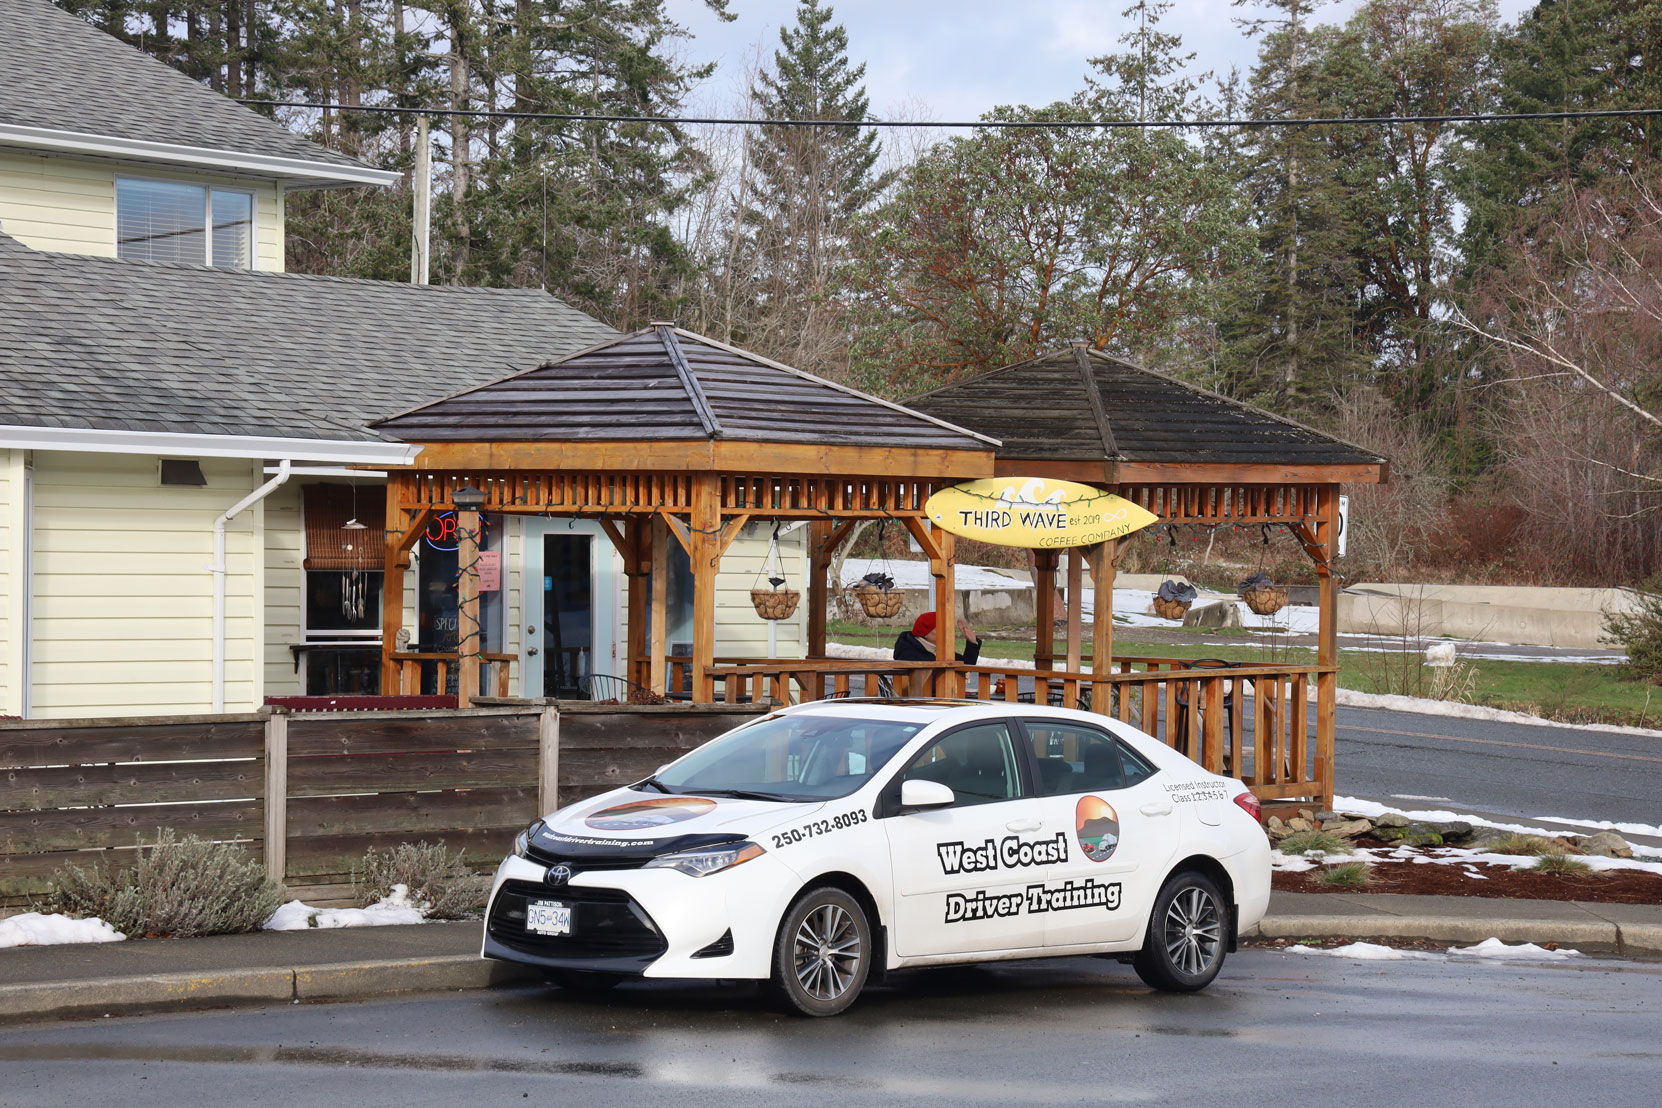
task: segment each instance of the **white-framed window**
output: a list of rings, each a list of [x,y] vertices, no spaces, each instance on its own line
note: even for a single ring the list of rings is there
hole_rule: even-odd
[[[223,268],[252,269],[254,256],[255,199],[252,190],[120,176],[116,177],[116,255],[121,258],[209,265]]]

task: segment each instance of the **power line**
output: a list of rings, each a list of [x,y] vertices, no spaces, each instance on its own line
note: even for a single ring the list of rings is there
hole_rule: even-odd
[[[1385,116],[1160,120],[1014,120],[964,121],[754,119],[713,116],[658,116],[507,111],[484,109],[456,109],[284,101],[242,98],[236,102],[249,106],[369,113],[589,123],[629,123],[671,125],[698,124],[748,126],[914,129],[1186,129],[1385,125],[1419,123],[1488,123],[1613,118],[1645,118],[1662,116],[1662,108],[1646,108],[1510,113],[1458,113]]]

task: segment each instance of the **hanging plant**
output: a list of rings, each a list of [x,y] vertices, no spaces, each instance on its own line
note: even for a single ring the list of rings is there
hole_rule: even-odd
[[[886,553],[886,522],[880,524],[877,539],[882,569],[867,573],[851,590],[868,617],[880,619],[892,618],[901,612],[905,600],[904,593],[896,589]]]
[[[782,559],[779,549],[779,526],[776,522],[770,541],[768,554],[757,574],[759,580],[763,572],[768,572],[768,589],[763,589],[754,583],[750,593],[753,606],[761,619],[773,621],[789,618],[795,611],[800,600],[800,591],[791,589],[781,589],[788,582],[783,573]]]

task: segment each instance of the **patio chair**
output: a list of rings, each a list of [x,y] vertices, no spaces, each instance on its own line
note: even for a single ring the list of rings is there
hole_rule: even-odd
[[[1179,685],[1175,700],[1178,710],[1175,722],[1176,749],[1189,755],[1189,716],[1188,712],[1190,683],[1184,682]],[[1180,663],[1180,669],[1185,671],[1206,670],[1226,670],[1239,668],[1241,664],[1220,659],[1197,659]],[[1227,737],[1233,730],[1233,700],[1234,692],[1231,688],[1222,696],[1222,708],[1224,713],[1223,734]],[[1230,749],[1226,738],[1224,750]]]
[[[598,703],[665,704],[670,702],[668,698],[634,682],[618,676],[602,674],[588,674],[579,679],[579,688],[585,698]]]

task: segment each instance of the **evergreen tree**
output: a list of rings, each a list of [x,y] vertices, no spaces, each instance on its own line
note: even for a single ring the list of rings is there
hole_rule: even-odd
[[[881,150],[874,130],[848,126],[805,127],[763,123],[746,136],[746,171],[731,212],[738,248],[727,271],[719,277],[738,286],[727,301],[737,317],[729,322],[734,340],[782,361],[821,373],[836,373],[846,362],[848,336],[832,301],[838,272],[847,261],[850,221],[870,207],[891,181],[875,169]],[[870,103],[863,87],[864,65],[849,65],[847,31],[835,22],[833,9],[817,0],[800,0],[794,27],[783,27],[771,66],[758,73],[750,94],[751,109],[760,120],[867,120]]]

